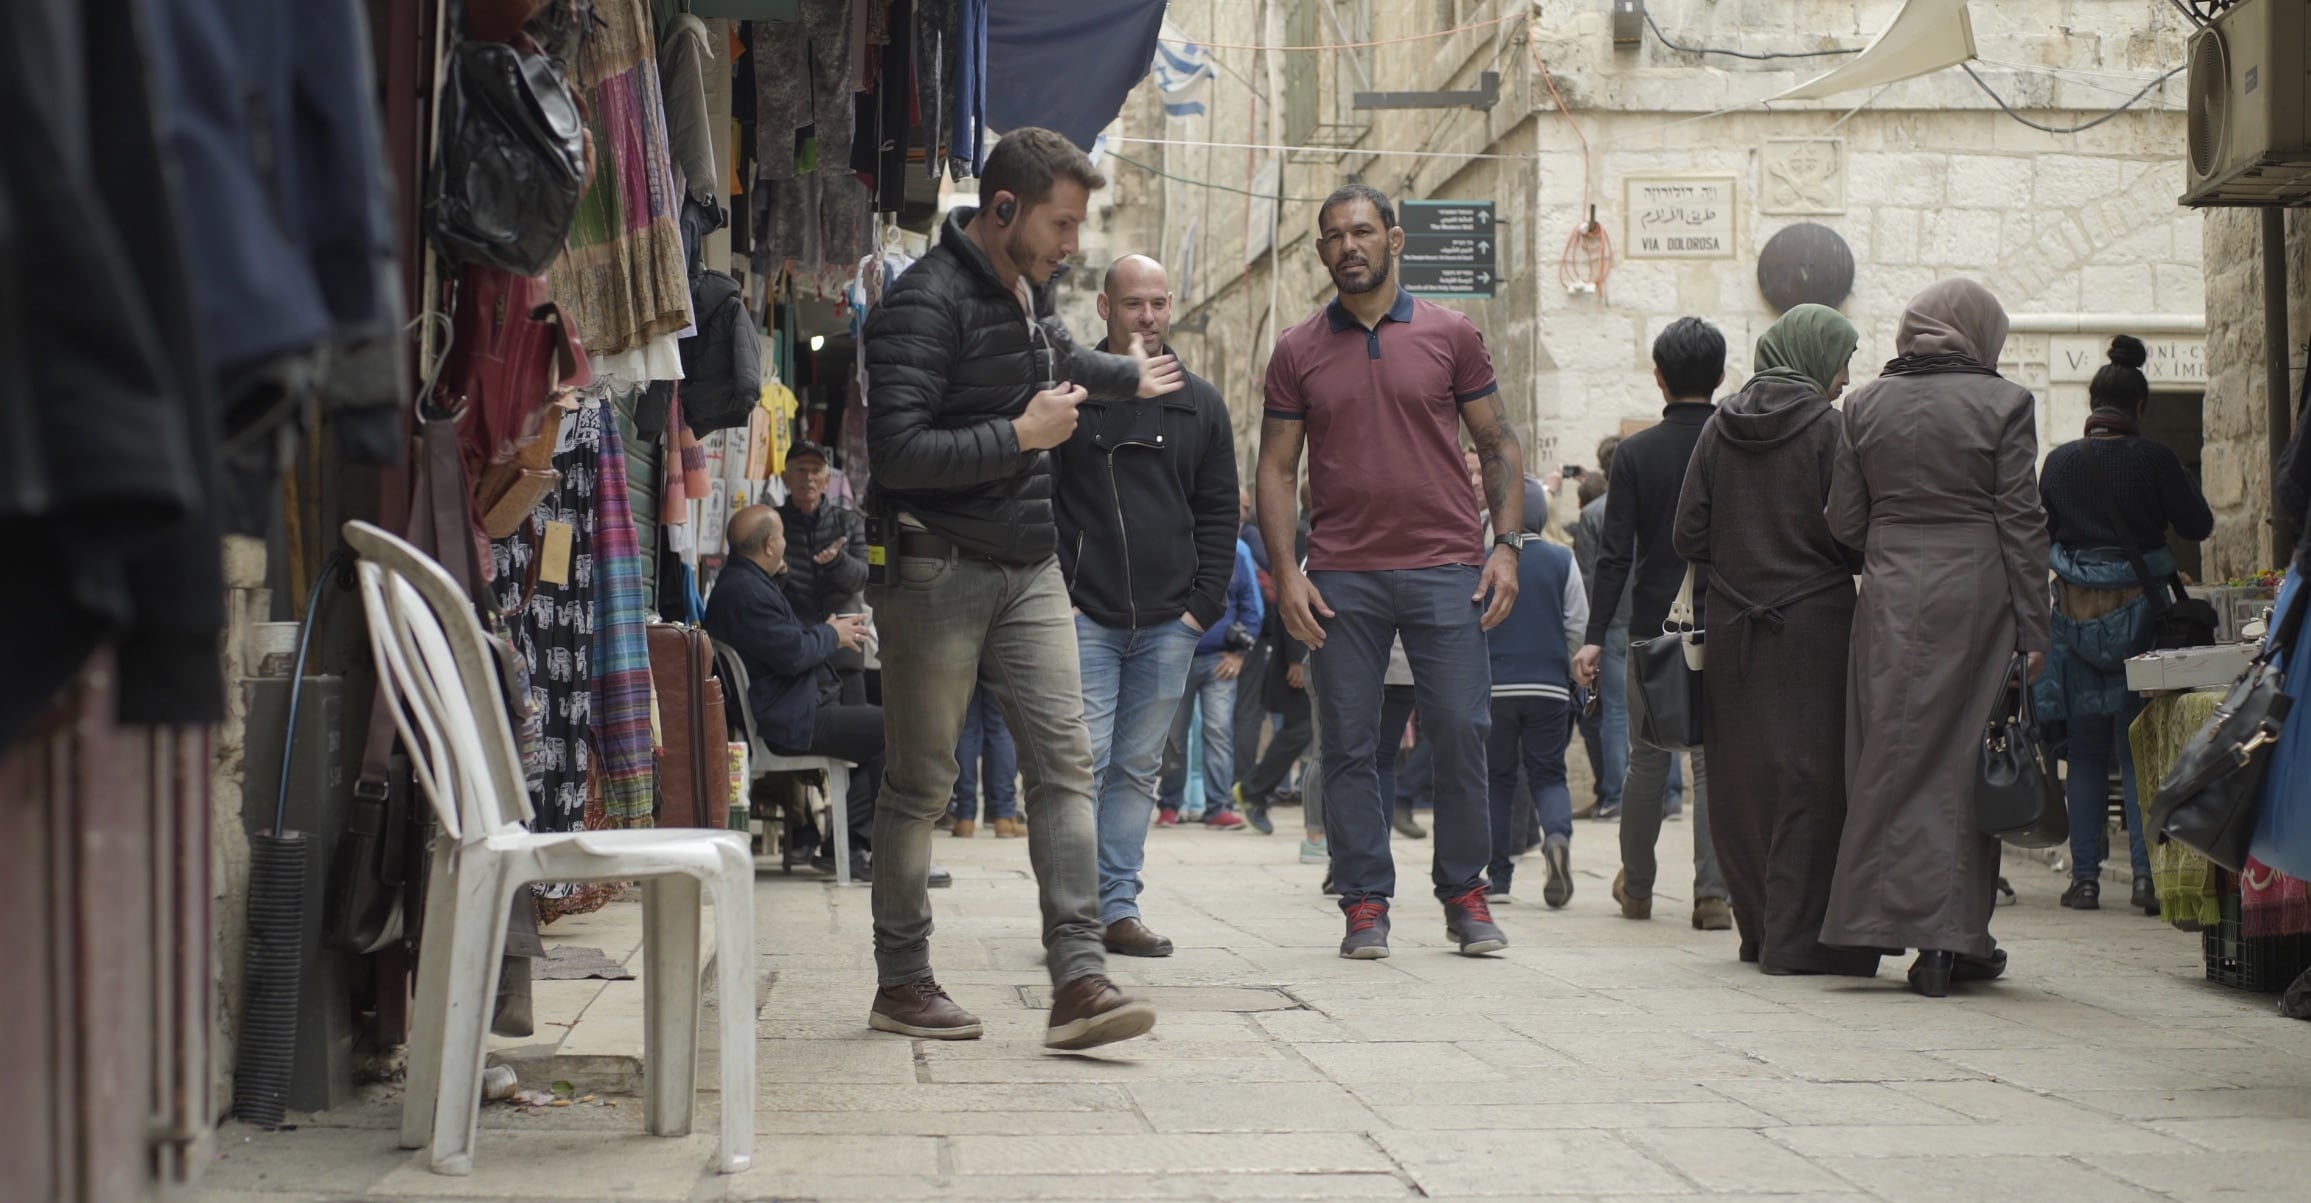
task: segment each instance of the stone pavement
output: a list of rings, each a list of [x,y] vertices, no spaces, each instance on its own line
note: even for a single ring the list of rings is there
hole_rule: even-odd
[[[862,1022],[873,989],[866,890],[768,874],[758,883],[760,966],[756,1169],[728,1179],[706,1172],[718,1099],[702,1097],[696,1136],[661,1140],[640,1135],[640,1102],[530,1111],[488,1106],[472,1178],[438,1178],[393,1144],[393,1091],[274,1134],[228,1124],[203,1197],[221,1203],[398,1199],[915,1201],[920,1200],[1704,1198],[2133,1200],[2300,1196],[2311,1149],[2311,1025],[2278,1017],[2270,1000],[2205,983],[2194,938],[2119,908],[2081,915],[2055,906],[2062,880],[2040,865],[2010,864],[2022,901],[1999,911],[1995,929],[2014,960],[2010,979],[1936,1002],[1909,995],[1894,962],[1873,981],[1764,977],[1736,961],[1732,935],[1693,931],[1666,885],[1650,924],[1623,921],[1608,897],[1615,829],[1582,822],[1573,848],[1579,893],[1562,913],[1523,900],[1498,912],[1513,947],[1491,960],[1453,956],[1424,890],[1398,904],[1391,960],[1347,963],[1333,955],[1342,923],[1315,888],[1321,869],[1297,865],[1286,810],[1277,838],[1190,828],[1152,833],[1148,919],[1181,947],[1169,960],[1115,962],[1114,976],[1154,1000],[1163,1014],[1153,1037],[1086,1055],[1047,1055],[1038,1045],[1047,997],[1024,842],[938,838],[956,885],[935,893],[939,978],[990,1027],[983,1041],[945,1045],[870,1033]],[[1668,825],[1663,865],[1689,860],[1689,825]],[[1418,882],[1427,845],[1397,841],[1406,881]]]

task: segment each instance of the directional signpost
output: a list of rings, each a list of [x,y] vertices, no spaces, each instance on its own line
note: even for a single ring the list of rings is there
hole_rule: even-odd
[[[1493,201],[1404,201],[1400,207],[1399,222],[1407,237],[1400,262],[1400,287],[1416,295],[1428,297],[1489,299],[1496,295],[1498,251]]]

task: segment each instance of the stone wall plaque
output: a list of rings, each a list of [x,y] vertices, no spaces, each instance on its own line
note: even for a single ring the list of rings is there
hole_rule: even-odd
[[[1845,156],[1842,138],[1772,138],[1764,140],[1760,156],[1759,213],[1782,215],[1816,215],[1845,213],[1847,207],[1845,195]]]
[[[1626,238],[1621,249],[1625,259],[1716,259],[1736,257],[1737,249],[1737,181],[1732,175],[1680,175],[1672,176],[1632,176],[1625,179]]]
[[[2148,357],[2143,369],[2152,389],[2198,388],[2207,382],[2204,336],[2166,335],[2143,337]],[[2107,362],[2111,335],[2061,335],[2050,337],[2048,363],[2050,380],[2060,383],[2088,383]]]

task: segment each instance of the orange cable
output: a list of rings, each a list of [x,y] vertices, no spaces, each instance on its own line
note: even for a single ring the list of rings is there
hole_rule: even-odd
[[[1526,14],[1528,54],[1544,82],[1556,107],[1580,142],[1584,165],[1582,206],[1589,214],[1569,235],[1560,257],[1560,284],[1571,290],[1581,285],[1591,288],[1602,298],[1604,286],[1613,269],[1613,251],[1609,233],[1595,218],[1592,151],[1585,134],[1570,112],[1554,82],[1552,74],[1538,52],[1534,19],[1529,9]]]

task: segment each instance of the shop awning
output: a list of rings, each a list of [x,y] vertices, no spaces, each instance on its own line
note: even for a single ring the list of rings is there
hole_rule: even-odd
[[[1970,60],[1976,52],[1966,0],[1909,0],[1885,29],[1860,53],[1833,70],[1772,99],[1812,99],[1892,83],[1937,71]]]
[[[1033,125],[1053,129],[1088,151],[1097,135],[1116,118],[1128,93],[1150,69],[1166,7],[1164,0],[1001,0],[988,6],[987,126],[997,133]]]

